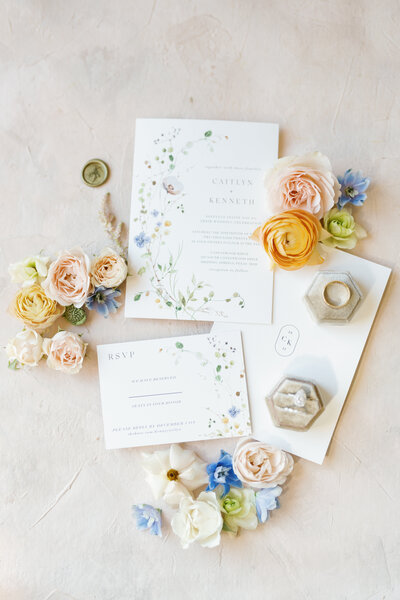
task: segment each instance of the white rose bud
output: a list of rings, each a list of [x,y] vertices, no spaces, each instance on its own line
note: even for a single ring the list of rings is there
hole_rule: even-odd
[[[9,342],[6,348],[6,351],[10,361],[16,360],[22,365],[37,366],[43,355],[43,339],[41,335],[32,329],[25,329],[20,332],[11,340]]]
[[[201,492],[196,501],[189,497],[183,497],[180,503],[179,510],[172,519],[171,526],[175,534],[180,538],[183,548],[187,548],[192,543],[196,541],[202,546],[210,548],[219,545],[220,541],[220,535],[223,524],[223,520],[217,498],[214,492]]]

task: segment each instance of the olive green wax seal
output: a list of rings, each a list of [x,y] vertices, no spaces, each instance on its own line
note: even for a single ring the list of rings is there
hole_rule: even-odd
[[[99,159],[90,159],[84,166],[82,170],[82,178],[85,183],[86,184],[91,187],[96,187],[100,186],[105,183],[108,177],[109,171],[108,167],[105,162]]]

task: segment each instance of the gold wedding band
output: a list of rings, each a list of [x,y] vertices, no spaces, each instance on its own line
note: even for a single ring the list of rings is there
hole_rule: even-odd
[[[337,280],[327,282],[323,290],[323,300],[330,308],[337,309],[343,308],[345,306],[349,303],[351,296],[351,291],[349,286],[345,282]],[[335,286],[339,286],[339,290],[341,287],[342,299],[340,296],[340,291],[339,293],[337,301],[335,301],[336,296],[335,295],[333,286]],[[336,287],[336,291],[338,288]]]

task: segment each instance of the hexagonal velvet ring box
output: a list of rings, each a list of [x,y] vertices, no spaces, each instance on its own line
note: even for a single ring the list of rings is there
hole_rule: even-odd
[[[346,272],[319,271],[315,276],[304,298],[314,318],[321,323],[327,323],[340,324],[347,323],[351,319],[362,300],[362,295],[357,285],[350,274]]]
[[[287,377],[282,379],[266,399],[268,408],[273,422],[276,427],[301,431],[306,431],[320,414],[324,408],[317,386],[313,382]]]

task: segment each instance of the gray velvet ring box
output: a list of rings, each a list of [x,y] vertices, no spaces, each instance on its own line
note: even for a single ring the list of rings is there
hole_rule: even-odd
[[[322,323],[343,324],[349,322],[362,301],[362,294],[352,276],[347,272],[319,271],[315,276],[304,298],[313,316],[318,322]]]
[[[301,431],[306,431],[320,414],[324,408],[317,386],[311,382],[287,377],[282,379],[266,399],[267,405],[273,422],[276,427]]]

